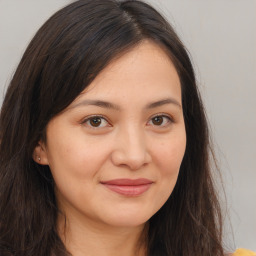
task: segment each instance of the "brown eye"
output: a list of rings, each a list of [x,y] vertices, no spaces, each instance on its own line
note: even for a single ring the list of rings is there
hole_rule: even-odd
[[[110,126],[110,125],[106,119],[100,116],[92,116],[90,117],[89,117],[81,123],[83,124],[83,125],[88,127],[91,128],[103,128],[109,126]]]
[[[94,117],[90,119],[89,122],[91,126],[95,127],[99,127],[101,125],[101,121],[102,122],[100,117]]]
[[[159,115],[152,117],[149,122],[148,125],[154,126],[165,127],[171,124],[172,122],[172,121],[171,117],[170,117],[166,115]]]
[[[157,116],[153,118],[152,119],[152,123],[155,125],[161,125],[163,122],[163,117],[161,116]]]

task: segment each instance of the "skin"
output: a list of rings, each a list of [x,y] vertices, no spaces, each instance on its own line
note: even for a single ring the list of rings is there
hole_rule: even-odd
[[[75,256],[86,255],[134,255],[138,241],[149,218],[157,212],[167,200],[175,186],[186,145],[186,135],[182,109],[181,90],[179,78],[174,66],[167,54],[157,45],[150,41],[143,41],[142,43],[120,57],[114,60],[103,70],[83,93],[77,97],[67,109],[52,119],[47,126],[46,133],[46,142],[40,141],[35,149],[34,160],[41,164],[49,165],[56,184],[56,194],[58,206],[68,219],[64,230],[64,219],[61,213],[58,219],[59,233],[69,251]],[[121,178],[137,179],[142,178],[150,179],[152,183],[147,191],[137,196],[121,195],[111,190],[100,182]],[[95,104],[94,100],[107,102],[112,104]],[[138,251],[138,255],[146,255],[143,249]],[[94,123],[92,116],[99,116]]]

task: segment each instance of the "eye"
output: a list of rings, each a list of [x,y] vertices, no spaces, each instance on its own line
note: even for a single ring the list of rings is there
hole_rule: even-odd
[[[168,124],[172,123],[172,121],[171,117],[170,117],[166,115],[157,115],[153,117],[152,117],[149,122],[149,125],[158,126],[164,127],[169,125]]]
[[[110,126],[109,122],[103,117],[101,116],[92,116],[87,118],[81,123],[89,127],[94,128],[102,128]]]

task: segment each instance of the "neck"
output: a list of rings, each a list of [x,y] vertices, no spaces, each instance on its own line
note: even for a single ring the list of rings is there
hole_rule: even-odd
[[[115,227],[100,223],[100,224],[91,220],[86,220],[86,221],[70,216],[66,216],[66,222],[65,217],[60,215],[58,219],[58,226],[59,234],[65,246],[72,256],[95,256],[93,255],[102,256],[146,256],[146,251],[145,240],[143,237],[145,226],[144,224],[140,226],[132,227]]]

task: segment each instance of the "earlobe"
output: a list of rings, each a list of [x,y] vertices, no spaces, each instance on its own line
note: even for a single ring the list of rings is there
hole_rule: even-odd
[[[43,165],[47,165],[49,164],[48,160],[47,153],[44,143],[41,141],[40,140],[34,150],[33,155],[33,157],[32,155],[34,161],[39,164]]]

